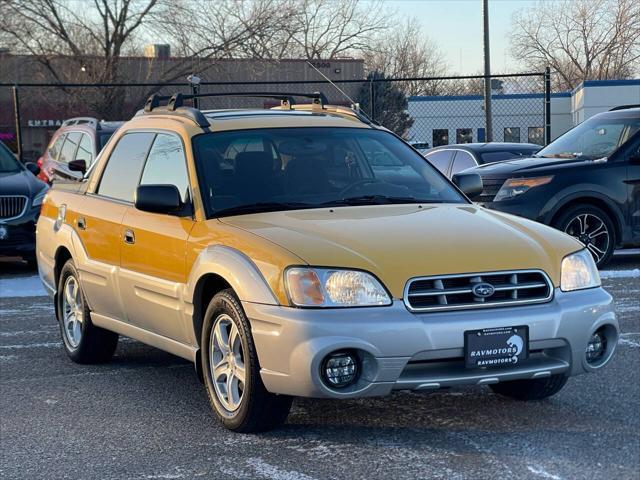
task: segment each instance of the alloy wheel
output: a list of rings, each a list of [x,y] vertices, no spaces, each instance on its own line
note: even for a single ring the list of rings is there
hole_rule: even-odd
[[[81,292],[79,284],[76,278],[72,274],[66,280],[64,285],[62,302],[63,322],[63,331],[68,344],[74,349],[78,347],[82,338],[82,334],[83,314],[84,310]]]
[[[237,326],[228,314],[220,314],[214,323],[209,343],[209,360],[210,374],[217,398],[227,411],[233,412],[240,407],[245,389],[246,372],[242,342]]]
[[[595,215],[587,213],[582,213],[572,218],[567,224],[564,232],[573,236],[582,242],[591,253],[598,265],[606,255],[609,249],[611,240],[611,236],[606,224],[603,219]]]

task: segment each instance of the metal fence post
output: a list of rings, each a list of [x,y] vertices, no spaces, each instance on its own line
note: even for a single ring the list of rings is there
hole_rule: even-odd
[[[544,86],[545,108],[545,145],[548,145],[551,141],[551,76],[550,67],[546,66],[544,74]]]
[[[20,162],[23,162],[22,134],[21,129],[21,119],[19,101],[19,97],[18,86],[15,84],[12,88],[14,108],[15,126],[16,131],[16,135],[17,155]]]
[[[190,83],[193,96],[194,95],[199,95],[200,85],[195,83]],[[195,97],[192,101],[193,101],[193,107],[197,109],[199,109],[199,98]]]
[[[370,117],[372,121],[375,121],[375,92],[374,81],[373,76],[370,80],[369,88],[370,92],[370,107],[371,111],[370,113]]]

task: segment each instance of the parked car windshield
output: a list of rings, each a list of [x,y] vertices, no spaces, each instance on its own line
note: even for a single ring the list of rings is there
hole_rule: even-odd
[[[21,169],[17,159],[13,155],[5,146],[0,144],[0,173],[18,173]]]
[[[580,157],[593,160],[607,157],[634,135],[640,128],[640,117],[612,118],[605,116],[595,116],[569,131],[541,150],[535,157],[560,158],[570,159]]]
[[[540,149],[529,148],[524,149],[513,149],[498,151],[492,151],[488,152],[480,153],[483,163],[489,163],[503,161],[512,159],[525,158],[533,155]]]
[[[421,156],[389,132],[356,128],[279,128],[274,129],[246,130],[204,134],[194,138],[194,149],[204,198],[209,216],[222,216],[256,212],[340,206],[404,203],[466,203],[466,199]]]

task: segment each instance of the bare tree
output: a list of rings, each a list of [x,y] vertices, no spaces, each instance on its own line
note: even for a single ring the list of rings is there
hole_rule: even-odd
[[[592,79],[610,79],[627,78],[640,72],[640,3],[636,0],[566,0],[550,4],[544,1],[514,15],[513,28],[510,34],[514,56],[529,67],[541,69],[548,65],[556,72],[556,88],[565,89],[575,88],[581,81]]]
[[[364,52],[365,67],[370,72],[383,72],[387,78],[414,78],[437,77],[446,75],[448,68],[442,53],[437,45],[430,39],[424,35],[418,22],[414,19],[408,19],[401,27],[394,29],[390,35],[382,35],[377,38],[370,50]],[[415,80],[399,82],[398,87],[407,95],[437,95],[442,89],[442,81],[434,80]]]

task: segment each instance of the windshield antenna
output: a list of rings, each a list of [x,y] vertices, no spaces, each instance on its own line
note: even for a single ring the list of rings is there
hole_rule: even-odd
[[[316,67],[308,60],[305,62],[310,66],[329,83],[345,97],[351,102],[352,108],[356,110],[361,114],[366,117],[369,121],[373,123],[372,119],[363,111],[359,108],[359,104],[356,102],[348,95],[341,89],[329,78],[325,75]]]

